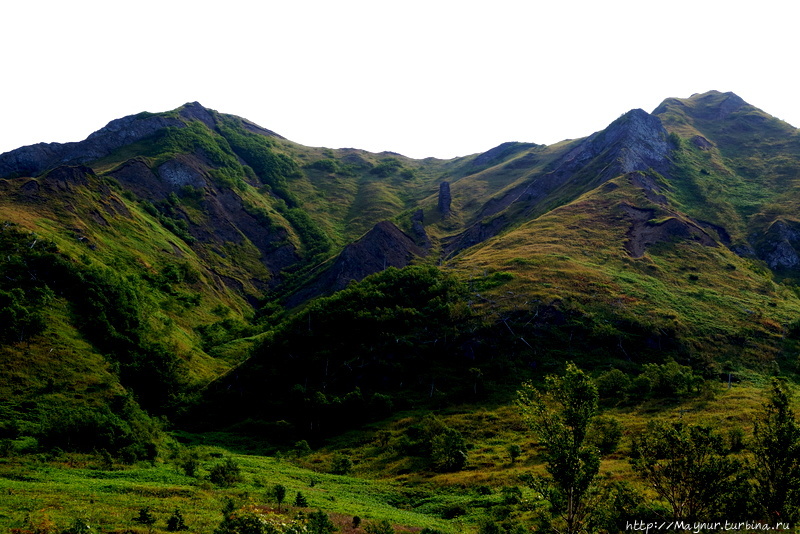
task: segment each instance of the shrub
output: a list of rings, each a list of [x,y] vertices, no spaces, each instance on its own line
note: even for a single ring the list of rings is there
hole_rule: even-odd
[[[243,481],[243,478],[240,467],[232,458],[227,458],[222,463],[214,465],[209,472],[209,480],[215,484],[224,487],[229,487],[235,484]]]
[[[368,523],[365,527],[367,534],[394,534],[395,531],[391,524],[388,520],[383,520],[379,522],[374,522]]]
[[[612,369],[603,373],[595,379],[600,399],[604,401],[618,400],[624,398],[631,387],[631,380],[625,373],[618,369]]]
[[[139,509],[139,515],[132,520],[150,528],[155,524],[156,520],[155,516],[153,515],[149,506],[147,506]]]
[[[446,471],[453,471],[463,469],[466,465],[468,458],[466,450],[466,444],[460,432],[456,430],[448,428],[443,432],[434,436],[431,442],[431,457],[433,465],[437,470]]]
[[[745,447],[745,443],[744,440],[745,436],[744,431],[741,427],[737,426],[729,429],[727,433],[729,442],[728,444],[730,452],[735,453],[742,451]]]
[[[324,172],[335,173],[339,170],[339,166],[337,161],[333,159],[322,159],[310,163],[307,167],[311,169],[322,171]]]
[[[175,532],[188,530],[188,526],[186,525],[182,514],[179,509],[176,508],[171,516],[167,519],[167,531],[171,532]]]
[[[602,455],[609,455],[616,451],[622,437],[622,426],[618,420],[609,416],[599,416],[593,421],[591,427],[592,434],[590,440],[598,449]]]
[[[72,525],[63,531],[62,534],[94,534],[95,530],[86,519],[82,518],[77,518],[73,521]]]
[[[651,394],[662,397],[676,397],[689,395],[699,391],[699,387],[702,382],[702,377],[696,375],[690,367],[681,365],[674,361],[670,361],[664,364],[644,364],[641,377],[647,380]]]
[[[517,486],[506,486],[501,489],[502,498],[502,502],[507,505],[516,505],[522,503],[522,493],[521,489]]]
[[[315,511],[317,512],[311,512],[308,516],[307,530],[309,534],[331,534],[337,530],[336,527],[330,519],[328,515],[320,510]],[[354,525],[355,523],[355,517],[354,519]]]
[[[345,475],[349,474],[353,467],[353,463],[351,459],[345,456],[341,455],[337,455],[333,460],[331,467],[331,473],[338,475]]]

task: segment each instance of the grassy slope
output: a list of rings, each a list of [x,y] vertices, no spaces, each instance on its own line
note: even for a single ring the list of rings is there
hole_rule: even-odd
[[[648,200],[640,189],[632,185],[626,176],[613,181],[618,187],[610,192],[593,192],[570,204],[557,209],[468,252],[453,263],[454,268],[465,276],[477,272],[507,271],[514,275],[513,280],[494,290],[490,298],[497,302],[495,313],[515,308],[532,310],[532,303],[565,302],[610,325],[622,318],[670,331],[683,338],[697,355],[712,354],[719,363],[728,360],[756,365],[779,355],[781,335],[800,312],[800,301],[793,290],[772,282],[771,275],[757,262],[737,256],[724,247],[709,247],[690,241],[663,243],[650,248],[642,258],[633,259],[624,248],[630,223],[621,208],[624,203],[656,210],[653,219],[671,215]],[[619,357],[624,353],[624,338],[621,334]]]
[[[170,462],[131,467],[103,465],[100,457],[74,454],[32,455],[0,460],[0,490],[4,495],[4,507],[0,515],[0,529],[49,525],[64,528],[80,517],[105,531],[146,530],[133,521],[141,508],[149,506],[157,519],[156,531],[164,531],[166,518],[177,508],[181,510],[192,532],[209,533],[219,524],[225,499],[231,498],[240,506],[248,503],[274,508],[274,504],[267,491],[276,483],[287,487],[287,501],[291,501],[299,490],[305,495],[311,508],[333,513],[342,526],[355,514],[368,521],[384,519],[410,530],[428,526],[446,532],[473,531],[484,517],[509,518],[524,523],[531,519],[538,502],[536,494],[522,486],[523,504],[511,507],[504,505],[502,487],[520,486],[519,475],[544,472],[540,448],[514,407],[488,404],[482,407],[466,406],[449,408],[438,415],[450,426],[462,432],[470,446],[469,463],[463,471],[442,474],[428,469],[424,461],[402,455],[399,443],[409,426],[419,421],[426,412],[408,412],[361,431],[345,434],[324,448],[292,461],[233,452],[235,446],[196,445],[202,461],[198,479],[186,476]],[[724,384],[715,385],[698,398],[677,402],[652,400],[634,407],[604,409],[604,413],[618,419],[624,426],[624,438],[618,451],[603,458],[600,474],[606,479],[631,481],[640,491],[647,492],[628,462],[630,439],[654,419],[710,425],[726,436],[729,429],[742,428],[749,440],[754,415],[763,401],[761,379],[756,375],[728,389]],[[242,466],[244,481],[230,488],[218,488],[205,480],[210,468],[229,455]],[[355,461],[353,477],[325,474],[334,456],[344,454]],[[512,464],[507,452],[508,444],[520,444],[523,454]],[[381,432],[388,434],[387,445],[377,444]],[[209,435],[183,438],[212,439]],[[738,456],[748,459],[747,449]]]

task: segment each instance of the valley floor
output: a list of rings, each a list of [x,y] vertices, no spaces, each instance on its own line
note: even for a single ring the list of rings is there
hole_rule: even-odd
[[[322,510],[329,514],[340,532],[373,531],[386,520],[398,531],[416,532],[426,528],[442,532],[475,532],[488,521],[509,522],[525,527],[542,504],[537,494],[520,482],[520,475],[544,473],[541,451],[514,406],[471,407],[447,410],[438,416],[465,436],[469,443],[469,461],[464,470],[441,474],[400,453],[403,436],[424,414],[407,412],[385,423],[343,435],[314,452],[268,456],[242,452],[241,444],[224,435],[179,435],[183,441],[214,443],[189,447],[175,444],[172,458],[130,466],[121,465],[104,454],[91,455],[60,452],[45,453],[24,452],[34,444],[14,443],[0,461],[0,531],[45,534],[88,532],[167,532],[169,520],[178,510],[190,532],[212,534],[223,520],[223,510],[230,501],[238,509],[249,505],[263,513],[277,515],[288,521],[298,513]],[[723,434],[736,427],[751,435],[754,415],[764,401],[765,383],[752,382],[731,385],[718,384],[701,396],[681,403],[649,401],[635,407],[606,409],[604,414],[620,420],[625,431],[618,451],[603,457],[600,474],[611,480],[626,480],[643,489],[629,462],[630,440],[653,419],[708,424]],[[210,470],[230,459],[242,470],[240,480],[227,487],[209,481]],[[331,464],[344,456],[353,463],[348,475],[329,474]],[[194,476],[188,476],[180,460],[190,448],[198,461]],[[277,484],[287,489],[279,513],[273,490]],[[508,451],[511,444],[520,445],[520,455],[512,462]],[[149,525],[141,522],[144,509],[155,522]],[[296,501],[308,506],[293,506]]]

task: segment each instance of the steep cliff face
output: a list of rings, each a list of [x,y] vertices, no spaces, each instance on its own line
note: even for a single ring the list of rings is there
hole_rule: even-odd
[[[332,293],[344,288],[352,281],[359,281],[370,275],[392,267],[401,268],[410,264],[414,259],[423,257],[427,254],[425,249],[417,245],[414,240],[391,222],[385,221],[376,225],[360,239],[344,248],[331,264],[308,286],[288,298],[287,305],[291,307],[318,296]]]
[[[444,219],[451,215],[451,209],[452,197],[449,182],[444,181],[440,185],[439,189],[438,204],[437,208],[440,214]]]

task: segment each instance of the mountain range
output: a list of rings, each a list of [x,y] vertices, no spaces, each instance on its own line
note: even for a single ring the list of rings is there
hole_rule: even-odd
[[[576,360],[589,367],[632,370],[645,363],[673,359],[704,374],[795,371],[800,330],[800,218],[800,131],[730,94],[712,91],[687,98],[668,98],[651,113],[633,109],[593,135],[548,146],[510,141],[479,154],[451,159],[411,159],[395,153],[302,146],[247,120],[190,103],[168,112],[138,114],[114,120],[81,142],[30,145],[0,155],[0,179],[2,348],[1,409],[16,433],[30,431],[58,409],[105,406],[119,416],[125,397],[148,412],[198,424],[198,408],[213,421],[262,421],[271,433],[288,420],[293,436],[322,426],[315,394],[342,402],[359,397],[372,415],[427,399],[465,399]]]

